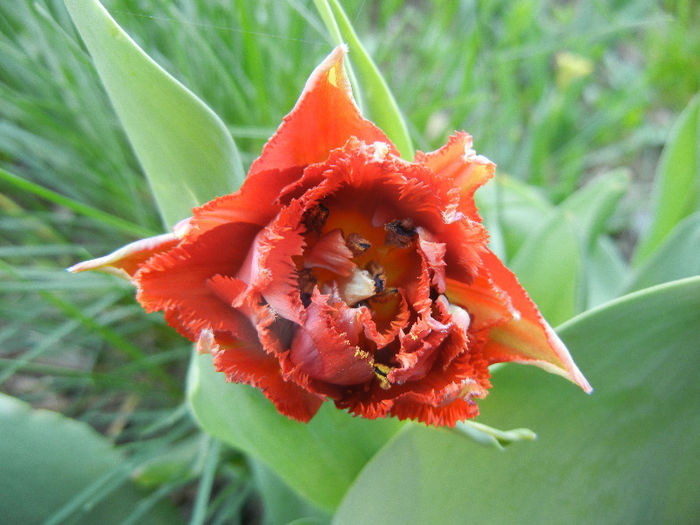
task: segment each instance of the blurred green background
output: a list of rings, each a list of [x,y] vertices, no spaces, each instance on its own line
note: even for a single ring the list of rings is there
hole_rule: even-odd
[[[136,522],[168,499],[178,514],[194,523],[279,523],[277,511],[325,517],[288,492],[263,466],[201,434],[189,415],[182,394],[191,345],[168,328],[159,315],[144,315],[129,285],[106,275],[68,275],[63,268],[163,229],[149,189],[87,54],[61,1],[20,1],[0,3],[0,389],[4,393],[89,425],[119,447],[118,455],[104,459],[104,480],[79,499],[58,499],[65,504],[52,516],[57,523],[81,506],[104,503],[120,480],[134,479],[137,493],[125,496],[124,518]],[[700,3],[689,1],[441,1],[341,1],[342,5],[396,97],[417,148],[428,152],[443,145],[452,130],[463,129],[474,135],[475,149],[499,164],[499,181],[481,197],[487,223],[494,226],[494,249],[539,284],[528,268],[540,262],[528,257],[529,235],[543,228],[543,218],[578,190],[610,179],[619,183],[594,243],[606,269],[575,288],[570,309],[551,306],[552,325],[626,291],[689,274],[638,275],[629,262],[653,221],[653,188],[661,154],[675,121],[700,88]],[[208,104],[227,123],[247,167],[293,104],[310,72],[333,46],[311,0],[204,1],[104,0],[105,7],[148,54]],[[678,241],[692,258],[698,244],[696,219],[687,242]]]

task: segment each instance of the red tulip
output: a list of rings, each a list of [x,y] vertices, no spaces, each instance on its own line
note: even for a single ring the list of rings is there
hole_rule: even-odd
[[[457,132],[446,145],[433,153],[418,153],[412,162],[401,159],[393,143],[370,121],[363,119],[353,100],[343,67],[344,47],[337,47],[313,72],[297,103],[252,166],[241,190],[206,203],[167,234],[133,243],[105,257],[78,264],[71,271],[106,269],[127,275],[137,288],[137,299],[148,312],[164,311],[166,321],[205,352],[212,352],[215,368],[230,381],[248,383],[260,389],[285,416],[308,422],[324,400],[331,399],[338,407],[370,419],[392,415],[447,427],[478,414],[477,401],[490,389],[488,365],[510,361],[534,364],[571,379],[587,391],[591,389],[564,346],[511,273],[487,247],[488,236],[473,200],[474,191],[494,175],[495,164],[474,152],[469,134]]]

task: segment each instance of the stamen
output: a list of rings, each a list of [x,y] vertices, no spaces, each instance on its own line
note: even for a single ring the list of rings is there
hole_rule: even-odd
[[[387,245],[405,248],[409,247],[413,239],[417,234],[415,228],[415,224],[411,218],[406,218],[402,219],[396,219],[389,222],[384,225],[384,228],[387,232],[385,239],[385,244]]]
[[[379,381],[380,388],[387,390],[391,387],[391,384],[387,378],[387,376],[391,369],[389,366],[379,363],[374,363],[373,367],[374,369],[375,375]]]
[[[317,280],[310,269],[304,268],[298,271],[298,281],[300,292],[300,298],[304,306],[308,307],[311,301],[311,297],[314,288],[317,283]]]
[[[364,253],[371,247],[371,243],[366,239],[357,233],[353,232],[347,236],[345,241],[347,246],[353,254],[353,256],[358,256]]]
[[[371,260],[365,267],[371,276],[374,282],[375,286],[375,293],[379,294],[383,292],[386,284],[386,273],[384,269],[380,264],[373,260]]]
[[[378,293],[372,297],[370,301],[372,304],[377,303],[383,304],[393,300],[398,293],[398,288],[389,287],[384,289],[381,293]]]
[[[329,215],[329,209],[320,203],[318,205],[306,211],[303,216],[303,220],[308,232],[320,232],[324,225]]]

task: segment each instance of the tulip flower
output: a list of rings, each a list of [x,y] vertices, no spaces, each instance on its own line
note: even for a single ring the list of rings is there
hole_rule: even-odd
[[[296,105],[264,147],[239,190],[198,207],[170,233],[132,243],[110,255],[75,265],[70,271],[103,269],[124,275],[136,286],[138,302],[149,312],[163,311],[167,322],[213,357],[215,367],[230,381],[246,383],[260,389],[282,414],[303,422],[310,421],[324,400],[365,418],[393,416],[445,427],[478,415],[477,399],[485,397],[490,387],[489,365],[504,362],[532,364],[567,377],[586,391],[592,390],[566,349],[511,272],[488,248],[488,236],[474,202],[474,192],[494,175],[495,165],[472,149],[472,138],[464,132],[455,133],[444,147],[431,153],[418,153],[413,161],[402,159],[394,145],[378,127],[363,117],[354,102],[343,67],[344,47],[337,47],[312,73]]]

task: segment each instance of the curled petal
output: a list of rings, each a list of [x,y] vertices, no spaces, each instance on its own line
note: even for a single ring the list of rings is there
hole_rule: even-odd
[[[313,247],[304,254],[304,266],[310,268],[318,267],[327,269],[342,276],[350,276],[356,266],[351,260],[353,256],[352,252],[347,246],[341,230],[336,229],[325,234],[317,241]]]
[[[374,374],[370,359],[370,354],[358,345],[358,337],[362,328],[358,320],[359,311],[340,302],[337,306],[327,305],[327,297],[315,293],[307,310],[307,318],[303,329],[298,330],[292,343],[290,355],[293,362],[297,363],[304,372],[314,379],[326,381],[338,385],[349,385],[362,383],[371,380]]]
[[[432,276],[431,284],[436,287],[438,293],[443,293],[446,285],[445,278],[445,274],[446,264],[444,260],[446,249],[446,243],[432,242],[424,239],[424,235],[419,235],[419,249],[421,254],[426,262]]]
[[[414,381],[422,379],[431,369],[441,349],[440,347],[448,334],[450,328],[431,318],[424,321],[415,323],[408,334],[400,338],[401,346],[395,357],[400,367],[392,369],[387,376],[388,380],[392,383],[402,384],[408,381]]]
[[[493,176],[495,172],[495,164],[485,157],[476,154],[472,147],[472,137],[463,131],[451,136],[447,144],[438,150],[430,153],[417,152],[415,161],[428,167],[439,176],[451,180],[453,184],[460,188],[461,198],[461,208],[468,217],[480,222],[473,196],[476,190]]]
[[[297,270],[293,258],[302,254],[305,246],[301,221],[303,210],[299,202],[294,201],[291,205],[281,210],[277,218],[257,235],[237,275],[238,278],[259,292],[275,311],[286,319],[301,323],[300,314],[303,308],[299,295],[297,279]]]
[[[126,245],[108,255],[79,263],[69,268],[68,272],[77,273],[90,270],[99,270],[114,274],[127,279],[131,279],[143,263],[155,254],[164,252],[176,245],[180,240],[177,234],[173,232],[143,239]]]
[[[338,46],[331,53],[312,73],[294,108],[285,118],[276,132],[264,147],[261,155],[252,165],[248,176],[272,169],[284,169],[296,166],[305,166],[325,160],[331,150],[342,147],[349,138],[353,136],[369,144],[379,141],[390,145],[391,151],[398,156],[398,152],[383,132],[372,123],[362,117],[352,97],[350,86],[343,67],[343,58],[347,49],[343,46]]]
[[[245,250],[241,250],[239,246],[249,246],[255,233],[255,227],[243,224],[230,224],[216,229],[190,243],[183,243],[168,251],[154,255],[143,264],[133,279],[137,287],[137,299],[148,312],[166,310],[166,320],[182,334],[192,340],[197,340],[202,329],[228,330],[242,338],[248,339],[255,338],[246,318],[217,296],[207,283],[211,277],[236,271],[245,256]]]
[[[592,392],[592,388],[574,362],[568,350],[549,324],[543,318],[536,307],[515,277],[496,256],[489,252],[484,257],[485,265],[497,286],[507,292],[514,306],[520,313],[520,317],[515,317],[505,323],[491,329],[489,340],[484,349],[484,355],[491,362],[503,362],[512,361],[533,364],[565,377],[577,384],[587,393]]]

